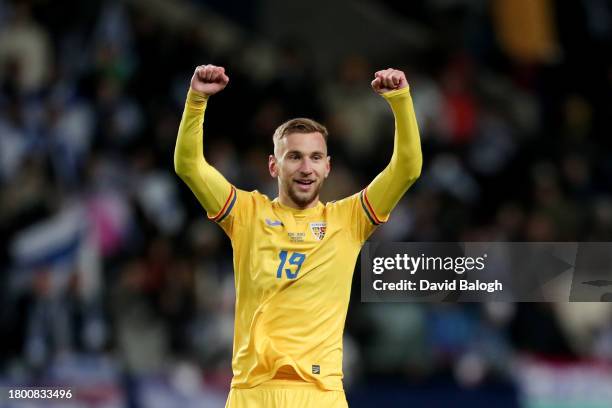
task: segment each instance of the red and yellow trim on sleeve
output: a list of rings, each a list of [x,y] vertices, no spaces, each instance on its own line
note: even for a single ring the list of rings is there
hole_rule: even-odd
[[[231,188],[230,194],[227,199],[224,205],[220,211],[217,215],[213,217],[208,218],[218,223],[224,220],[231,211],[235,203],[237,196],[236,190],[233,185]]]
[[[367,189],[363,189],[360,193],[360,200],[362,207],[368,218],[373,225],[379,225],[385,222],[385,221],[379,219],[376,214],[372,207],[367,198]]]

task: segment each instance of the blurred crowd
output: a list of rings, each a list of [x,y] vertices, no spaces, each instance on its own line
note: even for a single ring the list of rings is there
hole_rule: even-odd
[[[323,192],[323,202],[359,192],[386,164],[392,152],[393,117],[387,104],[368,87],[374,71],[391,66],[407,71],[420,128],[424,159],[422,175],[371,241],[612,241],[612,154],[610,132],[612,76],[612,5],[606,0],[563,2],[519,0],[479,1],[381,2],[381,7],[408,23],[430,27],[430,45],[425,49],[389,49],[385,58],[374,61],[363,55],[344,55],[326,71],[312,66],[311,55],[296,43],[269,44],[275,63],[254,67],[249,34],[233,47],[219,47],[203,16],[201,25],[173,26],[135,1],[58,2],[35,0],[0,2],[0,231],[4,242],[0,256],[0,384],[84,384],[83,398],[93,402],[107,398],[125,401],[131,406],[167,406],[186,395],[206,395],[211,407],[223,400],[231,377],[234,291],[230,243],[172,171],[174,144],[189,81],[196,64],[225,65],[231,84],[208,104],[205,125],[205,155],[237,187],[276,196],[276,184],[266,171],[273,130],[282,122],[296,116],[311,117],[328,125],[333,170]],[[360,304],[357,268],[345,339],[345,372],[348,391],[387,377],[409,385],[448,380],[465,388],[500,383],[516,388],[515,370],[524,357],[612,364],[612,310],[608,304]]]

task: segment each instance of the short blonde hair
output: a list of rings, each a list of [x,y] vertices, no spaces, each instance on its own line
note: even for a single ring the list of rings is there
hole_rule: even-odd
[[[328,132],[326,127],[314,120],[306,118],[296,118],[285,122],[276,129],[273,135],[273,142],[275,147],[279,141],[288,134],[297,133],[304,133],[302,134],[319,132],[327,143]]]

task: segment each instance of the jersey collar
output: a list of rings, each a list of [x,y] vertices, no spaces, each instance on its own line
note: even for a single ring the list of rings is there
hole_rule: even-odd
[[[291,213],[296,216],[308,216],[317,214],[321,212],[324,206],[319,200],[314,207],[303,209],[298,209],[282,204],[277,197],[272,202],[274,206],[278,208],[286,211]]]

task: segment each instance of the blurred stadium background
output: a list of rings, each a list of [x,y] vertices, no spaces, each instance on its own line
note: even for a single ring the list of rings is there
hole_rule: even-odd
[[[421,130],[424,158],[423,175],[372,241],[612,241],[612,2],[605,0],[560,1],[538,0],[323,1],[289,2],[278,0],[226,2],[220,0],[16,1],[0,1],[0,216],[0,387],[46,385],[72,388],[74,399],[61,402],[30,401],[29,407],[218,407],[224,404],[230,378],[234,294],[230,245],[220,229],[209,221],[189,191],[173,173],[173,148],[184,100],[194,66],[207,62],[225,66],[232,82],[210,102],[206,122],[206,156],[237,186],[275,195],[276,185],[267,173],[266,160],[274,127],[292,116],[310,116],[329,125],[333,173],[324,190],[324,201],[358,192],[386,163],[391,155],[393,122],[388,106],[368,88],[373,71],[391,66],[407,71]],[[357,269],[345,335],[345,383],[351,407],[610,407],[612,399],[612,309],[610,303],[510,304],[361,304]],[[21,407],[25,403],[4,401],[0,406]]]

